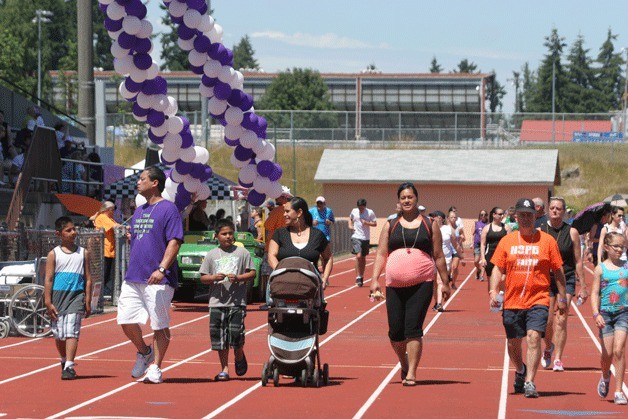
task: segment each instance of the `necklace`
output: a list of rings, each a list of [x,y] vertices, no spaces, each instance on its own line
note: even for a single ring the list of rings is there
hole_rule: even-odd
[[[421,225],[418,226],[417,229],[416,235],[413,243],[411,247],[412,248],[408,248],[406,244],[405,234],[405,230],[403,226],[404,225],[401,225],[402,233],[402,237],[404,245],[404,249],[405,247],[408,254],[412,253],[410,249],[413,248],[416,244]]]
[[[561,222],[560,228],[556,229],[549,221],[546,225],[546,231],[544,231],[553,237],[554,237],[556,241],[559,245],[560,247],[560,239],[563,232],[563,230],[567,230],[568,229],[563,229],[563,223]],[[551,233],[550,232],[550,227],[551,227],[553,231],[558,231],[558,233],[556,237]]]

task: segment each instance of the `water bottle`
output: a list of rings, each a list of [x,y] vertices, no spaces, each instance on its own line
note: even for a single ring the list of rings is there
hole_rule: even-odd
[[[577,307],[582,305],[584,301],[582,297],[580,296],[579,296],[576,302]]]
[[[505,292],[501,291],[497,294],[496,299],[496,301],[500,304],[496,307],[492,307],[491,305],[490,310],[492,312],[497,312],[502,311],[504,298],[504,293]]]

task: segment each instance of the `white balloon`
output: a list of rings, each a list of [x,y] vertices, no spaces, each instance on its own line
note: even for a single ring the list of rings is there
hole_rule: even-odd
[[[207,77],[215,78],[219,76],[221,69],[222,71],[222,65],[219,61],[211,59],[209,59],[204,65],[203,69],[204,73]]]
[[[196,152],[196,156],[193,161],[195,163],[206,164],[209,158],[209,152],[206,148],[199,146],[194,146],[195,152]]]
[[[116,72],[122,75],[128,75],[133,67],[135,68],[133,64],[133,59],[131,55],[127,55],[118,59],[114,59],[114,68]]]
[[[239,108],[234,106],[230,106],[225,112],[225,121],[226,119],[228,125],[240,125],[243,119],[243,115],[244,115],[243,111]]]
[[[156,78],[159,72],[159,66],[157,62],[153,61],[152,65],[146,71],[146,79],[149,80]]]
[[[235,125],[231,124],[228,123],[225,127],[224,131],[225,135],[225,137],[231,140],[235,140],[240,138],[244,131],[244,129],[239,124]],[[230,111],[228,109],[226,112]]]
[[[136,100],[138,105],[143,108],[147,109],[151,108],[152,103],[153,99],[152,100],[152,95],[148,95],[140,91],[137,95]]]
[[[139,38],[149,38],[152,34],[153,30],[153,26],[151,22],[145,19],[141,19],[141,26],[139,31],[136,36]]]
[[[168,191],[164,189],[161,194],[162,198],[163,198],[168,201],[173,202],[174,202],[174,198],[175,194],[172,194]]]
[[[179,156],[179,149],[173,150],[166,148],[164,148],[162,152],[162,156],[166,161],[171,162],[178,160]]]
[[[208,15],[202,15],[198,26],[197,29],[203,33],[211,31],[214,25],[214,20],[212,16]]]
[[[170,176],[172,178],[173,182],[177,183],[177,187],[178,185],[179,184],[184,182],[190,177],[187,175],[183,175],[179,173],[175,170],[172,170]]]
[[[219,115],[226,111],[228,104],[226,100],[220,100],[215,97],[212,97],[208,102],[208,108],[209,112],[213,115]]]
[[[147,203],[147,200],[142,195],[138,194],[135,198],[135,202],[136,208],[141,206]]]
[[[181,148],[182,144],[182,139],[180,135],[181,134],[169,132],[165,135],[163,142],[164,146],[164,149],[177,150]]]
[[[199,86],[199,92],[201,96],[208,98],[212,98],[214,95],[214,88],[213,86],[209,87],[201,83]]]
[[[188,60],[190,64],[196,67],[198,67],[204,65],[208,58],[206,53],[203,53],[199,52],[194,49],[193,49],[189,51],[188,56]]]
[[[245,130],[243,134],[240,137],[240,144],[244,147],[251,149],[255,146],[258,141],[258,139],[257,134],[250,130]]]
[[[147,78],[148,73],[147,70],[138,69],[137,67],[133,66],[130,71],[129,75],[133,81],[137,82],[135,83],[140,83],[144,82]]]
[[[202,16],[198,11],[193,9],[189,9],[184,13],[183,17],[183,21],[186,26],[190,28],[197,29],[201,21]]]
[[[274,161],[275,154],[275,150],[274,146],[270,143],[266,141],[264,142],[267,143],[263,146],[262,151],[261,149],[259,153],[256,153],[257,160],[262,161],[260,160],[265,160]]]
[[[150,129],[151,131],[156,136],[161,137],[165,136],[168,132],[168,125],[165,121],[163,124],[157,127],[152,127],[152,125]]]
[[[238,175],[239,179],[245,183],[252,183],[256,178],[258,176],[257,169],[256,165],[252,164],[247,164],[247,165],[241,168]]]
[[[268,196],[274,199],[278,197],[282,194],[283,190],[282,191],[282,186],[279,181],[274,181],[276,182],[271,182],[271,184],[269,188],[268,187],[267,196]]]
[[[269,190],[272,182],[266,177],[260,176],[258,175],[253,182],[253,188],[258,192],[266,194]]]
[[[125,32],[131,35],[137,35],[142,27],[141,21],[138,17],[130,15],[123,18],[122,27]]]
[[[174,196],[176,192],[178,185],[178,183],[174,182],[171,177],[166,178],[165,187],[164,191],[168,191],[171,196]]]
[[[233,75],[231,80],[229,84],[234,89],[242,90],[243,89],[244,77],[241,72],[236,70]]]
[[[259,139],[251,149],[256,155],[265,149],[267,143],[265,140],[261,139]]]
[[[119,45],[117,41],[113,41],[111,45],[110,51],[113,57],[116,58],[122,58],[127,55],[129,55],[130,50],[128,49],[123,48]]]
[[[231,165],[237,168],[241,168],[244,167],[249,164],[249,161],[248,160],[244,161],[239,160],[232,154],[230,158]]]
[[[109,4],[106,12],[108,17],[113,20],[119,20],[126,16],[126,12],[125,7],[115,2]]]
[[[215,23],[213,27],[207,34],[207,35],[212,43],[222,43],[223,29],[219,24]]]
[[[183,121],[180,117],[176,116],[169,118],[167,122],[168,124],[168,131],[171,133],[180,133],[182,130],[184,125]]]
[[[147,120],[147,116],[138,116],[134,114],[133,115],[134,119],[140,122],[145,122]]]
[[[130,100],[134,98],[137,94],[138,93],[129,92],[126,86],[124,81],[122,81],[119,87],[119,91],[121,95],[124,99]]]
[[[99,0],[99,3],[104,5],[108,5],[112,3],[112,2],[116,0]]]
[[[187,191],[191,193],[195,193],[200,188],[201,184],[200,180],[195,178],[189,177],[191,178],[187,179],[184,183],[184,186]]]
[[[169,5],[169,10],[171,15],[175,17],[182,17],[188,9],[188,5],[184,2],[180,2],[176,0],[173,0]]]
[[[193,44],[194,40],[194,38],[188,40],[184,40],[180,38],[177,41],[178,46],[183,50],[188,51],[193,50],[194,46]]]
[[[189,162],[189,163],[193,161],[196,157],[196,151],[194,147],[189,147],[180,150],[179,157],[182,161]]]
[[[157,111],[166,113],[165,112],[169,105],[168,97],[166,95],[162,94],[158,94],[156,95],[152,95],[153,100],[152,105],[151,107]]]
[[[226,66],[222,66],[222,67],[219,74],[218,75],[218,79],[223,82],[228,84],[235,73],[235,71],[231,66],[225,65]]]
[[[211,191],[208,184],[202,183],[198,190],[196,195],[197,201],[201,201],[206,200],[210,197],[211,193]]]
[[[174,115],[178,112],[178,104],[175,98],[171,96],[168,96],[168,107],[164,113],[170,117]]]
[[[117,30],[119,31],[108,31],[108,34],[110,38],[114,41],[116,41],[118,38],[120,33],[124,31],[121,29]]]

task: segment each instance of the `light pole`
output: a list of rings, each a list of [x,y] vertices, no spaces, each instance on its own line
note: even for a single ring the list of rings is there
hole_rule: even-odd
[[[627,114],[628,94],[628,47],[622,48],[622,52],[626,52],[625,73],[625,78],[623,98],[622,118],[623,124],[623,128],[622,132],[625,136],[628,131],[628,126],[626,123]]]
[[[552,100],[551,104],[552,106],[552,144],[555,144],[555,64],[555,60],[553,61],[552,74]]]
[[[41,92],[41,22],[47,23],[51,20],[47,18],[53,16],[53,12],[46,10],[38,9],[35,11],[36,15],[34,19],[33,17],[32,23],[37,23],[38,27],[38,73],[37,96],[37,103],[40,104]]]

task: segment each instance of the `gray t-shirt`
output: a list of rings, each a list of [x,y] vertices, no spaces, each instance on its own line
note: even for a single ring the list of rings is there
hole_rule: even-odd
[[[231,273],[239,275],[251,270],[255,270],[255,267],[249,251],[244,248],[235,245],[226,251],[218,247],[213,249],[208,252],[199,270],[200,274],[207,274],[212,275],[220,273],[228,274]],[[247,281],[239,281],[237,282],[228,282],[221,284],[212,283],[209,287],[209,307],[218,307],[246,306]]]

